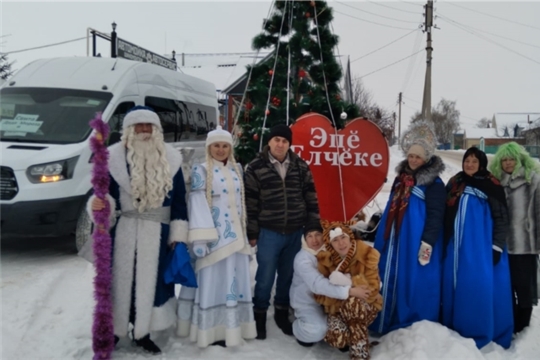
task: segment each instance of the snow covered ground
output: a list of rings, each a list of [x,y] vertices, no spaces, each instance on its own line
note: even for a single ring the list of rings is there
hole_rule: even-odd
[[[2,239],[2,248],[0,270],[1,322],[1,359],[92,359],[91,338],[91,329],[93,306],[93,267],[84,260],[76,256],[71,244],[62,239],[34,239],[22,241]],[[372,359],[408,359],[421,360],[446,359],[531,360],[540,358],[540,307],[534,309],[531,326],[517,336],[508,351],[493,343],[480,350],[476,349],[473,341],[461,337],[456,333],[436,323],[420,322],[408,328],[395,331],[379,339],[380,344],[372,349]],[[187,340],[177,338],[170,331],[152,335],[163,351],[163,356],[153,357],[132,346],[128,340],[122,339],[113,355],[114,359],[304,359],[348,359],[348,355],[320,343],[311,348],[304,348],[298,345],[294,339],[285,335],[277,328],[270,313],[268,323],[268,338],[264,341],[252,340],[237,348],[210,347],[201,350]],[[385,206],[394,176],[394,168],[404,156],[393,146],[388,182],[367,210],[372,213]],[[445,182],[460,169],[460,161],[445,158],[441,151],[448,168],[442,176]],[[257,267],[254,260],[251,265],[253,275]]]

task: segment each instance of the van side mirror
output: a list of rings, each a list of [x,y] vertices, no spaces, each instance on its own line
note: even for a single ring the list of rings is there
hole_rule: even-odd
[[[120,142],[121,138],[121,134],[120,133],[115,131],[116,132],[111,132],[108,142],[108,146],[110,146],[116,143]]]

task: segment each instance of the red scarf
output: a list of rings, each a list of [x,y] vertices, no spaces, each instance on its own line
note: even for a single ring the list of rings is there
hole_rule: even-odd
[[[395,180],[392,189],[393,195],[385,227],[384,240],[389,240],[390,236],[393,223],[395,228],[396,236],[401,226],[405,212],[409,203],[410,196],[412,189],[415,185],[415,181],[413,175],[402,172]]]

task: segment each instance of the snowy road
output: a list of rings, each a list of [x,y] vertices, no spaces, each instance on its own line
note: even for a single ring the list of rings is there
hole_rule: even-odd
[[[92,359],[91,338],[92,314],[94,305],[92,280],[94,275],[93,267],[75,254],[72,239],[38,239],[12,240],[2,238],[0,259],[1,339],[0,358],[8,360],[63,359]],[[492,344],[479,351],[472,340],[463,338],[439,324],[424,322],[391,333],[380,339],[380,344],[372,350],[372,360],[399,359],[449,359],[530,360],[537,359],[540,352],[540,310],[536,306],[531,326],[518,336],[508,351]],[[264,341],[252,340],[237,348],[210,347],[206,349],[199,349],[188,341],[167,333],[152,334],[164,353],[161,357],[152,357],[131,346],[128,340],[122,339],[113,355],[114,359],[261,359],[348,359],[348,355],[320,343],[310,348],[304,348],[298,345],[294,339],[283,334],[276,326],[270,309],[268,320],[268,338]],[[443,156],[449,168],[442,176],[445,182],[460,169],[462,153],[448,151],[443,153],[460,155]],[[388,176],[390,186],[394,176],[394,169],[403,154],[392,147],[390,170]],[[388,199],[388,182],[376,198],[382,208]],[[251,265],[253,276],[256,269],[255,260]]]

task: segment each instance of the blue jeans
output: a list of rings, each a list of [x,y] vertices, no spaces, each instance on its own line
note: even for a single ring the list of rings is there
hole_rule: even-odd
[[[301,248],[301,238],[303,233],[302,229],[290,234],[282,234],[262,228],[257,239],[257,257],[258,267],[255,278],[256,282],[253,300],[255,310],[266,311],[270,305],[271,292],[277,272],[276,291],[274,299],[274,305],[281,307],[289,307],[289,292],[292,281],[294,258]]]

